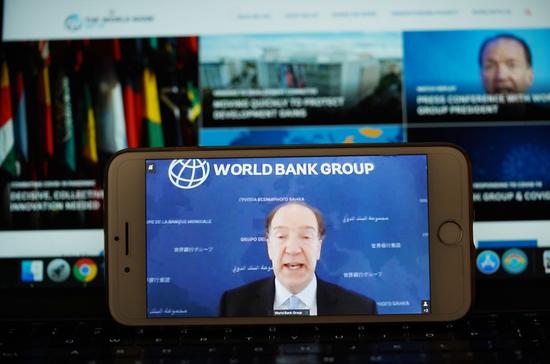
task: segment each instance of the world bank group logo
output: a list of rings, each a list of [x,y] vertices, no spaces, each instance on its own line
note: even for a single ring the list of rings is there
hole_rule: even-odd
[[[79,30],[82,26],[82,22],[79,15],[77,14],[70,14],[65,20],[65,27],[70,31],[75,31]]]
[[[193,189],[201,185],[208,177],[210,170],[210,166],[207,161],[196,159],[179,159],[171,161],[168,171],[169,178],[173,185],[182,189]]]

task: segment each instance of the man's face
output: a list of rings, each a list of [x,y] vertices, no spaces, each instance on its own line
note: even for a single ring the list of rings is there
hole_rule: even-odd
[[[525,52],[522,46],[518,41],[511,39],[497,39],[486,46],[482,56],[482,74],[483,84],[488,94],[525,93],[532,86],[534,75],[531,66],[528,64]]]
[[[279,209],[272,218],[268,233],[268,254],[273,266],[275,276],[291,293],[297,293],[307,286],[313,277],[317,261],[320,257],[321,249],[317,220],[313,212],[305,206],[289,204]]]

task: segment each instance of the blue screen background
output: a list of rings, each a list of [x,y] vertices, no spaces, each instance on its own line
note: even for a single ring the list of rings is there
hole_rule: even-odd
[[[146,182],[147,254],[147,299],[149,316],[217,316],[220,297],[224,291],[273,274],[264,241],[265,219],[269,212],[283,201],[255,201],[254,198],[298,198],[319,209],[324,216],[326,232],[316,272],[318,277],[371,297],[377,302],[379,314],[421,313],[420,301],[430,298],[427,185],[427,166],[426,155],[407,156],[264,158],[230,159],[209,159],[210,173],[205,182],[193,189],[181,189],[173,185],[168,176],[171,160],[146,161],[155,164],[155,173],[147,173]],[[366,175],[323,175],[279,176],[274,174],[259,176],[216,176],[212,165],[229,163],[284,164],[305,162],[321,164],[327,162],[374,163],[375,169]],[[168,220],[191,220],[195,219],[211,222],[203,224],[173,224]],[[368,217],[380,217],[388,219],[376,221]],[[243,242],[242,238],[251,238],[259,240]]]

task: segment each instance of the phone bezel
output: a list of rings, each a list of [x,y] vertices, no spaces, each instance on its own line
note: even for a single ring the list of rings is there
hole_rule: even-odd
[[[390,144],[378,145],[363,145],[259,147],[217,148],[175,148],[126,150],[113,155],[107,167],[105,190],[105,232],[107,280],[110,313],[118,322],[129,325],[225,325],[248,324],[297,324],[421,321],[446,321],[455,320],[466,314],[473,300],[473,275],[472,260],[473,248],[472,229],[473,217],[470,164],[467,156],[461,148],[451,145],[417,144]],[[364,155],[406,155],[423,154],[428,156],[428,181],[430,256],[431,314],[313,316],[309,317],[284,316],[272,317],[220,317],[146,318],[145,235],[145,198],[137,198],[145,194],[145,159],[285,157]],[[438,233],[440,226],[447,221],[454,221],[462,227],[463,232],[462,239],[456,244],[447,244],[440,241]],[[129,234],[130,238],[126,248],[126,238]]]

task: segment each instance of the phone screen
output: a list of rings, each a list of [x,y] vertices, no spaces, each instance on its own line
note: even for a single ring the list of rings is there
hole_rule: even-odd
[[[430,280],[428,194],[428,159],[426,155],[400,155],[396,156],[328,156],[251,158],[163,159],[145,160],[146,188],[146,265],[147,317],[281,316],[423,314],[430,313]]]

